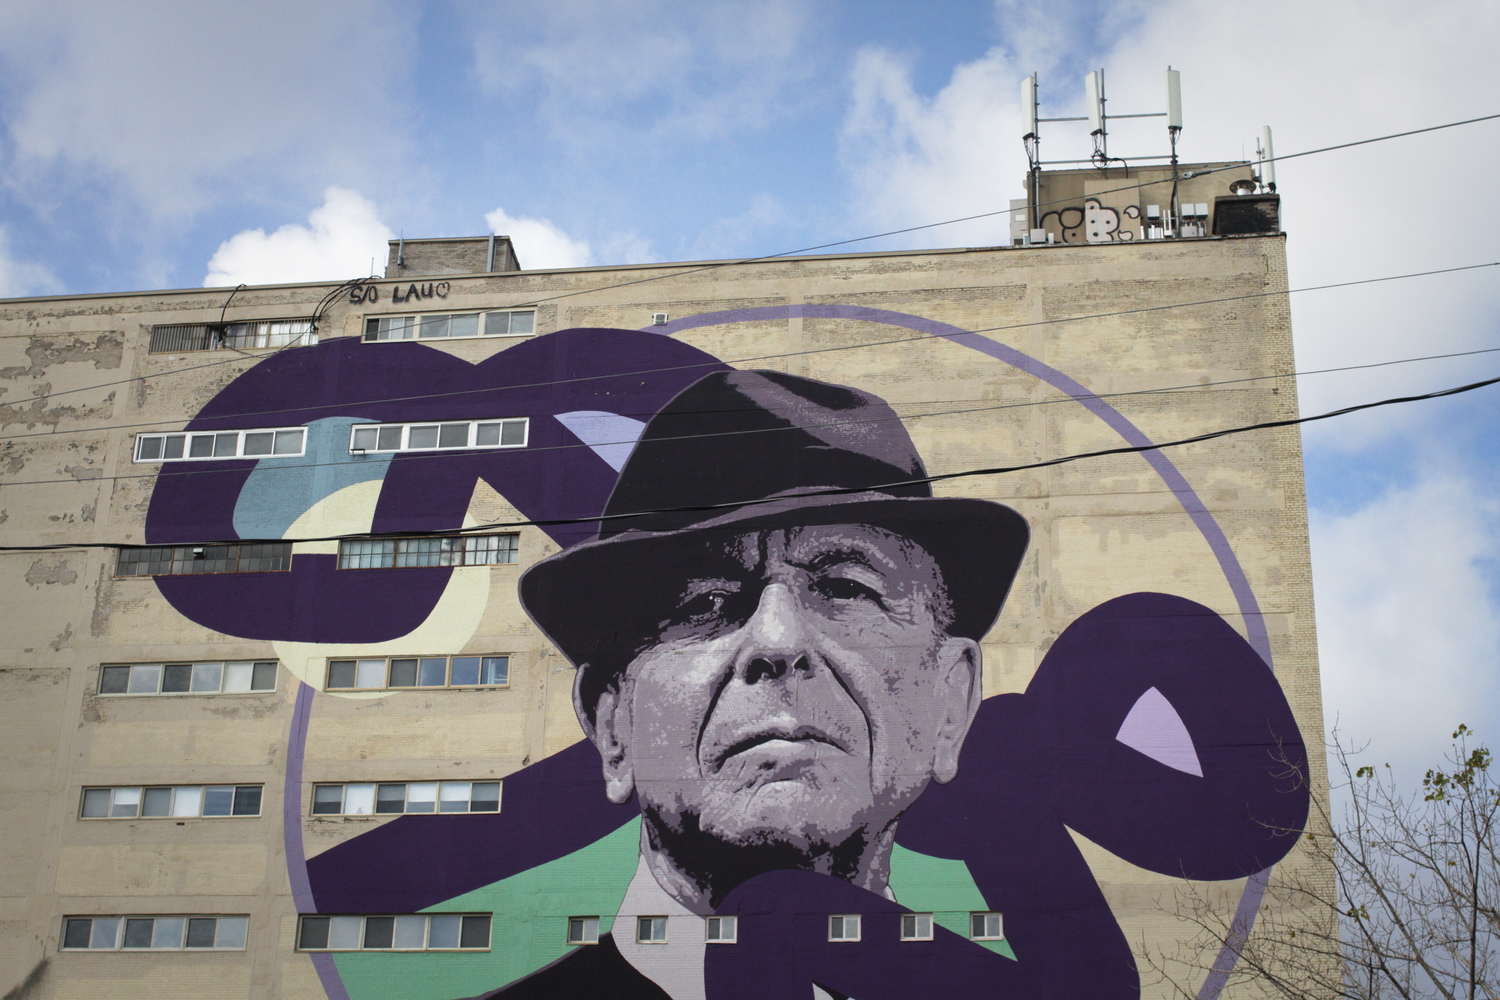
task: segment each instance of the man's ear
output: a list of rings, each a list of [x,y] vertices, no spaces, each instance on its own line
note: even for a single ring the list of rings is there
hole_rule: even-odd
[[[963,637],[950,636],[945,639],[938,652],[940,714],[937,727],[933,769],[934,779],[940,783],[947,783],[957,776],[959,759],[965,739],[982,702],[982,655],[979,645],[973,640]]]
[[[580,692],[586,666],[576,671],[573,696],[576,715],[586,735],[594,743],[600,754],[607,795],[612,803],[622,804],[629,800],[634,791],[634,776],[628,753],[628,736],[630,729],[630,713],[616,685],[610,685],[599,695],[591,720]]]

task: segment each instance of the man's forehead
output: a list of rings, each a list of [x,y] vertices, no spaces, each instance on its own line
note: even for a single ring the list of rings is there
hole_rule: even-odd
[[[843,561],[859,562],[877,569],[903,574],[914,572],[925,576],[935,565],[934,560],[922,547],[903,535],[886,529],[860,524],[833,524],[746,532],[709,543],[721,560],[733,563],[738,569],[754,573],[781,564],[805,568]]]

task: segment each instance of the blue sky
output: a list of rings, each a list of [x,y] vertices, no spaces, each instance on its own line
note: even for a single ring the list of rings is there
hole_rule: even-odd
[[[1021,190],[1019,78],[1038,70],[1046,115],[1080,114],[1084,71],[1105,67],[1113,110],[1158,110],[1164,64],[1183,71],[1187,159],[1235,158],[1272,124],[1279,154],[1500,111],[1490,69],[1500,7],[1487,0],[1269,0],[1252,8],[1205,0],[938,0],[922,5],[884,0],[508,0],[494,3],[2,2],[7,30],[0,37],[0,296],[345,277],[365,272],[387,238],[511,233],[526,266],[762,255],[1005,207]],[[1388,757],[1423,763],[1458,721],[1500,732],[1499,500],[1495,437],[1500,390],[1316,425],[1305,434],[1327,714]],[[1500,260],[1500,233],[1489,206],[1500,124],[1489,123],[1281,164],[1292,287]],[[1305,370],[1500,345],[1499,268],[1293,297],[1299,364]],[[1500,361],[1483,356],[1303,378],[1304,412],[1500,375]],[[855,245],[875,249],[1005,242],[1002,217]],[[1048,158],[1087,155],[1082,131],[1056,125],[1046,134]],[[1111,148],[1156,153],[1154,124],[1117,133]]]

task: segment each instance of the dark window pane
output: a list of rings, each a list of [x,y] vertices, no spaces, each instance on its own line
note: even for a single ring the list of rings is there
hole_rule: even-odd
[[[151,947],[154,920],[150,918],[131,918],[126,920],[123,948],[147,948]]]
[[[192,664],[167,664],[164,669],[164,675],[161,690],[165,693],[187,692],[190,688],[192,673]]]
[[[403,782],[396,784],[382,784],[377,787],[376,813],[402,813],[405,809],[406,786]]]
[[[234,457],[237,453],[240,436],[238,432],[219,433],[215,437],[214,453],[215,457]]]
[[[470,812],[492,812],[499,811],[500,782],[474,782],[471,787],[471,793]]]
[[[261,786],[237,786],[234,791],[233,808],[233,815],[240,816],[252,816],[260,814],[261,806],[262,790]]]
[[[186,947],[191,948],[210,948],[214,946],[214,939],[216,927],[216,918],[189,918],[188,925]]]
[[[81,815],[85,818],[105,818],[109,816],[110,793],[109,788],[91,788],[84,791]]]
[[[509,657],[484,657],[483,662],[483,668],[480,682],[484,684],[503,685],[508,684]]]
[[[322,949],[327,947],[328,943],[330,918],[307,916],[302,918],[301,923],[298,943],[298,947],[302,949]]]
[[[469,435],[469,423],[452,423],[441,425],[438,446],[444,448],[459,448],[467,446]]]
[[[416,685],[417,679],[417,659],[393,659],[390,663],[389,687],[411,687]]]
[[[273,690],[275,686],[277,667],[277,662],[256,662],[253,669],[252,690]]]
[[[161,458],[163,439],[159,436],[139,435],[137,441],[137,459],[142,460],[155,460]]]
[[[396,450],[400,448],[403,428],[400,424],[395,426],[384,426],[379,428],[378,448],[383,451],[390,450]]]
[[[434,425],[412,426],[409,431],[408,442],[408,448],[415,449],[436,447],[438,440],[438,426]]]
[[[452,662],[452,673],[451,682],[452,686],[471,685],[477,685],[479,681],[480,657],[453,657]]]
[[[320,785],[315,787],[312,813],[317,814],[340,814],[342,810],[343,785]]]
[[[331,689],[344,688],[353,688],[355,684],[355,660],[336,660],[330,662],[327,687]]]
[[[214,446],[214,435],[208,434],[206,435],[194,435],[190,437],[188,455],[192,458],[205,458],[212,457]]]
[[[365,342],[378,340],[379,330],[379,320],[375,318],[370,318],[366,322],[364,337]]]
[[[257,432],[255,433],[247,433],[244,437],[243,452],[244,456],[263,456],[272,454],[275,437],[274,432]]]
[[[165,440],[164,459],[180,459],[183,455],[185,435],[169,435]]]
[[[447,667],[447,659],[440,657],[421,659],[420,667],[419,685],[426,687],[441,686],[446,683]]]
[[[295,455],[303,451],[304,430],[292,430],[290,431],[279,431],[275,433],[274,454],[279,455]]]
[[[497,446],[500,442],[500,423],[480,423],[476,430],[475,444],[479,447],[488,447]]]
[[[233,786],[207,786],[204,791],[203,816],[227,816],[232,814],[234,791]]]
[[[393,943],[394,923],[394,918],[388,916],[382,917],[372,916],[366,918],[363,948],[369,949],[384,949],[391,948]]]
[[[86,918],[72,918],[65,921],[63,948],[85,948],[89,947],[92,921]]]
[[[490,940],[490,927],[491,919],[489,915],[468,915],[463,917],[460,944],[461,948],[487,948]]]
[[[145,788],[141,815],[145,817],[165,817],[170,815],[171,809],[172,789],[168,787]]]
[[[981,938],[985,936],[985,916],[982,914],[973,914],[971,917],[971,937],[976,938]]]
[[[500,442],[502,446],[522,446],[525,442],[527,425],[525,420],[517,420],[515,421],[506,421],[502,425]]]
[[[100,694],[122,694],[127,692],[130,668],[126,666],[106,666],[101,670]]]

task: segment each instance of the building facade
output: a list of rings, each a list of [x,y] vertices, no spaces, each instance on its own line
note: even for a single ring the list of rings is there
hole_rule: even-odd
[[[455,998],[509,996],[804,997],[1170,995],[1150,970],[1163,958],[1206,969],[1220,946],[1172,904],[1186,885],[1231,917],[1257,909],[1268,880],[1306,864],[1294,845],[1322,776],[1320,705],[1299,433],[1283,427],[1154,451],[1152,444],[1297,415],[1282,233],[1216,235],[1208,217],[1148,228],[1145,207],[1086,189],[1018,246],[526,271],[506,240],[403,241],[380,280],[0,301],[0,803],[0,990],[13,997]],[[1132,239],[1071,239],[1072,210],[1141,220]]]

